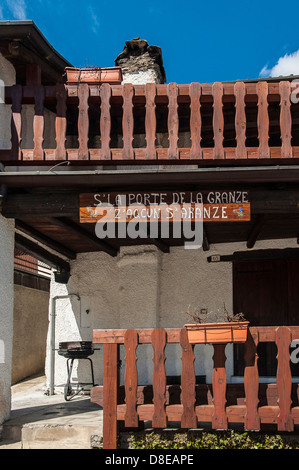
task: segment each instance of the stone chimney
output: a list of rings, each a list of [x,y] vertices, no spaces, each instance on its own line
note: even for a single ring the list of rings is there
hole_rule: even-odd
[[[151,83],[162,84],[166,82],[166,77],[163,65],[162,54],[161,48],[157,46],[149,46],[146,40],[143,40],[139,38],[136,38],[126,42],[126,45],[121,53],[115,60],[115,65],[122,67],[123,83],[142,84]]]

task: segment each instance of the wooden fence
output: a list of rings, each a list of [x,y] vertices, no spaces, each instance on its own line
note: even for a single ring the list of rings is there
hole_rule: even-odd
[[[78,85],[34,86],[26,86],[16,85],[6,88],[6,103],[12,104],[12,150],[1,151],[0,160],[49,161],[56,160],[108,161],[115,160],[135,161],[144,160],[150,161],[157,160],[202,160],[292,158],[299,156],[298,143],[292,143],[292,138],[298,136],[297,127],[298,119],[291,110],[296,108],[296,100],[290,100],[294,92],[291,81],[284,80],[279,82],[267,81],[205,84],[193,83],[189,85],[179,85],[175,83],[164,85],[147,84],[143,85],[90,85],[83,83]],[[33,123],[34,149],[22,149],[22,107],[23,103],[34,104],[35,113]],[[45,127],[44,110],[47,105],[56,112],[55,125],[55,149],[44,149],[44,131]],[[138,103],[144,106],[144,122],[145,148],[135,148],[133,144],[135,123],[134,108]],[[180,113],[179,107],[185,103],[190,109],[188,130],[190,137],[190,146],[186,148],[179,148]],[[167,107],[166,120],[168,142],[167,149],[156,144],[156,138],[158,130],[157,111],[162,104]],[[122,136],[122,148],[111,148],[111,131],[115,127],[112,111],[116,105],[121,106]],[[68,120],[70,104],[77,114],[77,148],[67,148],[66,143]],[[90,148],[89,144],[90,116],[89,111],[96,104],[98,108],[98,136],[100,140],[99,148]],[[254,103],[252,126],[257,135],[258,144],[252,147],[247,146],[246,139],[249,131],[246,107],[250,103]],[[224,146],[225,134],[225,121],[224,104],[232,103],[233,110],[230,114],[230,134],[236,145]],[[212,141],[207,145],[202,145],[205,132],[203,118],[203,110],[208,103],[209,131]],[[279,115],[273,125],[268,107],[273,105],[279,109]],[[270,146],[271,128],[277,134],[280,144]]]
[[[244,384],[236,390],[242,393],[234,398],[237,404],[228,406],[227,401],[228,389],[225,365],[226,360],[225,351],[226,344],[214,344],[213,369],[211,389],[211,400],[200,403],[200,397],[198,397],[194,365],[194,346],[189,343],[186,329],[144,329],[112,330],[94,330],[93,339],[94,344],[103,344],[103,387],[96,387],[92,395],[92,400],[103,405],[103,445],[105,449],[115,449],[117,445],[117,421],[123,421],[126,428],[137,428],[142,421],[152,421],[152,428],[166,428],[169,422],[180,422],[183,429],[196,428],[199,422],[211,424],[213,429],[227,429],[230,423],[243,423],[246,431],[259,431],[263,424],[275,424],[278,431],[294,431],[294,424],[299,424],[298,390],[296,389],[297,398],[292,401],[294,392],[290,364],[290,346],[292,341],[299,338],[299,326],[290,327],[282,326],[272,327],[250,327],[245,345],[245,353]],[[261,342],[275,342],[277,347],[277,371],[276,384],[272,384],[272,394],[275,387],[274,396],[266,401],[261,399],[261,390],[265,384],[259,384],[257,345]],[[177,343],[181,345],[181,383],[177,404],[170,400],[170,387],[167,386],[165,364],[165,348],[168,343]],[[145,396],[146,387],[140,387],[138,383],[137,363],[137,347],[143,344],[152,344],[153,350],[152,403],[146,403]],[[125,346],[125,364],[124,387],[119,387],[119,345]],[[96,390],[104,393],[101,400]]]

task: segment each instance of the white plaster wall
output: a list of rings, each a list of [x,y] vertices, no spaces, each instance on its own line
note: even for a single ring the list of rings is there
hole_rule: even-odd
[[[11,402],[11,385],[12,363],[13,324],[14,296],[14,282],[13,278],[14,264],[14,221],[10,219],[6,219],[0,215],[0,306],[0,426],[10,416]]]
[[[59,348],[59,342],[80,340],[91,341],[93,328],[119,328],[118,276],[117,260],[102,252],[79,254],[76,260],[71,262],[71,276],[67,285],[55,283],[53,276],[51,283],[50,296],[50,309],[51,307],[51,299],[56,296],[64,296],[72,293],[79,294],[80,302],[74,296],[69,299],[57,299],[56,304],[55,335],[55,349]],[[66,359],[55,352],[55,392],[61,392],[67,376],[66,369]],[[73,377],[74,382],[78,377],[82,381],[90,382],[90,369],[86,361],[80,361],[79,370],[75,361]],[[95,379],[98,384],[102,379],[102,349],[96,351],[92,357],[94,364]],[[47,341],[46,374],[49,387],[50,355],[50,331],[49,329]]]
[[[4,86],[11,86],[15,84],[16,80],[16,75],[15,70],[12,64],[0,53],[0,125],[1,129],[0,138],[0,149],[9,149],[11,146],[11,105],[4,104]]]
[[[169,254],[164,254],[152,246],[122,247],[118,257],[113,258],[102,253],[82,254],[72,264],[72,275],[67,286],[60,285],[52,281],[51,296],[74,292],[81,296],[81,309],[75,301],[59,301],[57,305],[56,330],[56,346],[59,341],[78,339],[91,340],[93,328],[120,328],[181,327],[190,320],[184,313],[190,304],[191,309],[207,307],[209,311],[221,311],[224,303],[228,311],[232,311],[232,262],[208,263],[206,258],[213,254],[231,254],[236,251],[246,251],[245,243],[213,245],[208,253],[201,250],[187,250],[182,247],[172,247]],[[138,360],[139,384],[151,383],[153,351],[151,345],[139,345],[137,350]],[[195,350],[196,359],[195,366],[197,375],[205,375],[208,383],[212,380],[212,363],[213,348],[208,345],[196,345]],[[166,356],[171,353],[166,362],[166,375],[180,375],[181,365],[181,354],[180,347],[176,345],[166,345]],[[297,247],[296,240],[258,241],[254,249],[260,249]],[[55,384],[61,385],[66,382],[66,360],[57,356]],[[97,383],[102,383],[102,350],[95,352],[93,357]],[[228,382],[233,382],[232,345],[227,345],[226,350],[226,365]],[[84,364],[78,372],[81,380],[89,377],[88,365]],[[121,372],[122,383],[125,369],[124,348],[121,348],[122,367]],[[88,315],[85,310],[91,310]]]
[[[136,85],[141,84],[139,85],[143,85],[147,83],[160,83],[160,80],[155,70],[153,69],[150,69],[146,70],[141,70],[134,72],[123,72],[123,77],[122,84],[130,83]]]

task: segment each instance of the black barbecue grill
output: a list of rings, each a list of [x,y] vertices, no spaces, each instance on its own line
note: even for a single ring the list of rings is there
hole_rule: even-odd
[[[92,342],[88,341],[71,341],[69,342],[63,342],[59,343],[58,354],[65,357],[67,360],[67,382],[65,386],[64,393],[65,400],[68,401],[72,399],[77,394],[84,390],[84,386],[89,385],[94,385],[94,379],[93,364],[91,359],[89,356],[93,355],[94,353]],[[71,373],[72,375],[73,364],[75,359],[79,360],[84,359],[90,362],[92,382],[88,383],[77,383],[71,382]],[[76,386],[77,388],[75,391],[72,386]]]

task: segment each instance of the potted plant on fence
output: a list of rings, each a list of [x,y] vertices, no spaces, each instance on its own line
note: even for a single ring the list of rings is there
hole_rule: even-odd
[[[217,314],[210,313],[196,310],[196,311],[192,313],[188,310],[185,314],[192,318],[194,323],[184,324],[187,330],[189,342],[192,344],[223,343],[246,343],[249,323],[244,317],[243,313],[233,314],[229,314],[224,305],[224,308],[221,317]],[[212,321],[210,320],[214,317]]]

